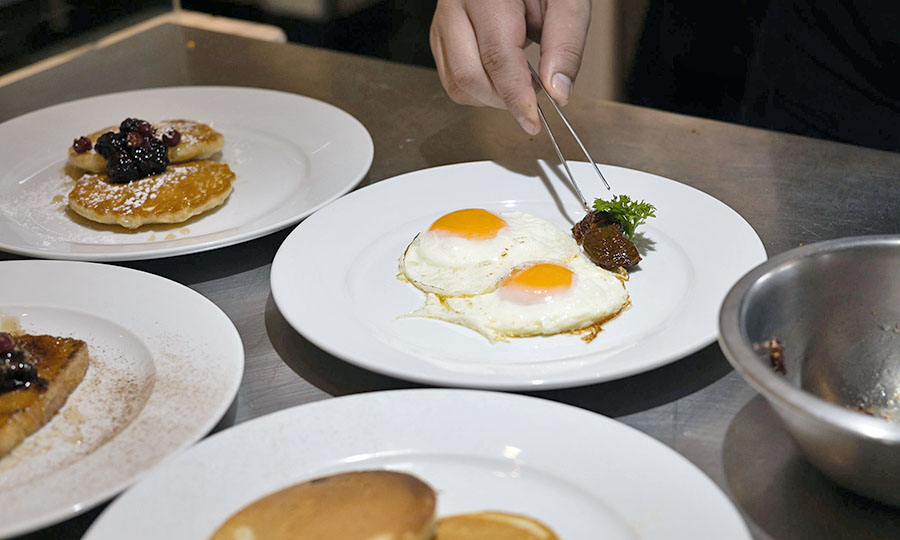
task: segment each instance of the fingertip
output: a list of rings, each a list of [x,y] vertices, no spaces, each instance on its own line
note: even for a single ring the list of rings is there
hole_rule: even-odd
[[[532,136],[539,133],[541,129],[541,123],[538,117],[537,95],[533,90],[528,89],[507,102],[507,108],[517,121],[525,132]]]
[[[516,118],[518,122],[522,128],[525,132],[532,136],[537,135],[540,131],[540,125],[534,122],[530,119],[524,116],[520,116]]]
[[[565,104],[571,97],[573,83],[577,77],[583,57],[587,33],[590,22],[591,1],[565,2],[554,4],[555,9],[547,11],[542,33],[540,73],[549,93],[559,102]]]
[[[567,75],[563,73],[555,73],[552,77],[550,86],[555,100],[563,105],[567,104],[571,94],[572,84],[572,79]]]

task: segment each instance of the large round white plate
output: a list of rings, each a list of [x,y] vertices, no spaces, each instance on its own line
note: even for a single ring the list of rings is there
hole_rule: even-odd
[[[318,347],[342,359],[380,373],[431,384],[503,389],[530,389],[574,386],[619,378],[658,367],[688,355],[716,340],[718,307],[734,282],[766,258],[762,243],[751,227],[729,207],[696,189],[662,177],[623,168],[603,166],[605,176],[617,192],[654,203],[657,215],[639,229],[643,261],[626,284],[633,305],[614,320],[588,345],[574,334],[518,339],[493,344],[474,331],[445,322],[418,318],[398,318],[423,305],[424,295],[414,287],[397,279],[398,260],[412,238],[444,213],[461,208],[514,209],[542,217],[567,230],[585,215],[582,206],[555,167],[542,162],[523,164],[527,172],[515,172],[490,161],[440,167],[402,175],[356,191],[311,216],[287,237],[274,259],[270,280],[274,299],[288,323]],[[570,163],[587,197],[608,195],[593,169],[586,163]]]
[[[438,516],[484,510],[500,510],[529,515],[547,524],[564,540],[625,539],[750,538],[740,515],[716,485],[684,457],[646,435],[600,415],[542,399],[484,391],[427,389],[380,392],[337,398],[280,411],[217,434],[160,467],[117,500],[97,519],[84,540],[207,539],[231,514],[264,495],[297,482],[346,470],[387,469],[410,472],[428,482],[437,491]]]
[[[302,96],[269,90],[232,87],[174,87],[109,94],[60,104],[15,118],[0,125],[0,218],[0,250],[43,258],[105,261],[150,259],[209,250],[250,240],[293,224],[348,191],[366,175],[373,158],[373,143],[365,127],[349,114],[329,104]],[[225,135],[226,144],[217,160],[227,163],[237,175],[233,193],[222,207],[178,225],[146,226],[134,231],[91,223],[67,211],[66,197],[73,182],[65,175],[66,153],[74,138],[120,123],[126,116],[154,120],[184,118],[208,123]]]
[[[80,338],[88,344],[91,360],[86,376],[57,415],[49,423],[0,460],[0,493],[5,494],[0,509],[0,537],[16,535],[69,518],[117,494],[170,454],[181,451],[207,434],[223,416],[235,397],[243,372],[243,347],[237,331],[226,315],[202,295],[170,280],[134,270],[101,264],[55,261],[14,261],[0,263],[0,319],[6,329],[19,324],[24,332]]]

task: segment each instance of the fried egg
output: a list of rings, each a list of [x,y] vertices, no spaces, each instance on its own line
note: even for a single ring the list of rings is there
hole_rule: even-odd
[[[480,333],[492,341],[499,341],[509,337],[520,337],[557,334],[585,329],[599,330],[599,325],[614,317],[629,305],[629,296],[625,289],[624,276],[610,272],[593,264],[581,255],[565,263],[547,262],[532,262],[516,267],[505,276],[495,290],[481,295],[457,297],[447,297],[429,293],[424,306],[409,315],[438,319],[464,326]]]
[[[580,248],[570,234],[541,218],[515,211],[492,212],[482,209],[465,209],[452,212],[437,219],[428,230],[418,234],[408,246],[399,262],[400,278],[405,279],[424,292],[447,296],[460,296],[481,294],[495,289],[502,278],[518,265],[535,260],[551,260],[563,263],[574,259],[580,252]]]

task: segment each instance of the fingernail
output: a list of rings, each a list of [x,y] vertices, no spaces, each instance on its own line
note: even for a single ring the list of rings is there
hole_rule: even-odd
[[[537,129],[535,125],[531,121],[524,117],[518,118],[517,119],[520,125],[525,131],[531,135],[537,134]]]
[[[552,76],[551,82],[552,86],[562,100],[568,101],[570,95],[572,83],[571,79],[566,75],[561,73],[557,73]]]

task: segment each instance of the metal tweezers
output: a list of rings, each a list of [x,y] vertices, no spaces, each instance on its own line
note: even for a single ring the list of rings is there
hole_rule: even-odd
[[[533,67],[530,62],[527,63],[533,77],[545,94],[569,130],[601,180],[607,189],[611,191],[611,188],[599,169],[578,135],[560,107],[545,88],[539,76]],[[589,212],[593,209],[588,204],[575,179],[568,165],[566,160],[563,156],[551,129],[539,104],[538,103],[537,109],[540,119],[550,139],[558,157],[564,168],[569,178],[571,184],[578,195],[587,212]]]

